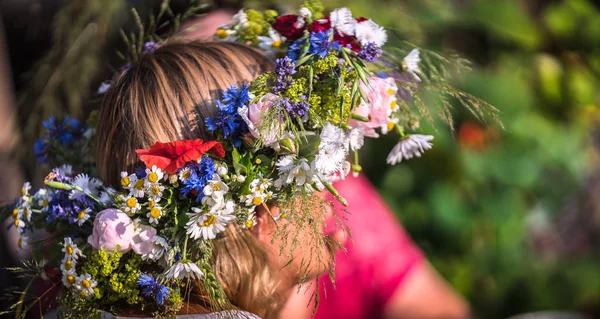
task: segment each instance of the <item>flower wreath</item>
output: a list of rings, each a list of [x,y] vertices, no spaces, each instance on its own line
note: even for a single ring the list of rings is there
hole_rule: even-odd
[[[260,48],[275,60],[274,70],[260,75],[248,85],[237,85],[223,91],[216,116],[206,119],[206,125],[216,139],[212,141],[192,140],[153,144],[149,149],[136,151],[145,166],[133,172],[121,172],[121,190],[113,189],[94,177],[93,162],[73,163],[80,173],[75,174],[71,165],[63,165],[70,154],[92,149],[94,130],[93,120],[87,125],[69,118],[62,123],[53,118],[44,123],[49,132],[35,144],[37,159],[57,166],[46,179],[44,187],[32,194],[29,182],[25,184],[13,208],[8,212],[20,233],[19,248],[27,246],[29,232],[36,228],[48,229],[61,243],[45,242],[35,244],[51,252],[41,257],[59,266],[64,290],[62,301],[70,306],[63,311],[75,313],[119,312],[117,304],[148,305],[158,315],[172,314],[180,307],[188,279],[200,280],[217,308],[227,308],[227,300],[210,267],[211,243],[232,222],[249,229],[255,225],[255,208],[275,199],[283,205],[282,214],[272,217],[304,225],[310,216],[305,209],[291,208],[298,198],[310,203],[313,192],[326,189],[341,203],[346,203],[331,184],[361,170],[358,153],[366,137],[374,138],[393,132],[399,133],[399,141],[386,158],[391,165],[420,155],[432,147],[433,136],[408,133],[419,128],[419,117],[428,117],[420,89],[422,85],[475,106],[487,106],[493,116],[494,108],[459,90],[448,89],[449,65],[460,65],[464,60],[447,60],[432,52],[421,62],[419,49],[411,47],[384,54],[382,47],[389,38],[384,28],[364,17],[355,18],[348,8],[334,9],[327,17],[318,1],[307,1],[297,14],[279,16],[273,11],[242,10],[234,16],[231,24],[218,29],[214,38],[221,41],[236,41]],[[140,54],[149,54],[160,45],[148,40]],[[100,94],[109,88],[110,82],[101,85]],[[43,272],[43,263],[29,265]]]

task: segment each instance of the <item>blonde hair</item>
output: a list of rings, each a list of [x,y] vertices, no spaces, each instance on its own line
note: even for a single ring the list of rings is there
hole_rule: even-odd
[[[249,82],[259,74],[269,70],[273,64],[261,52],[244,45],[233,43],[174,42],[162,45],[155,52],[143,55],[138,62],[117,76],[103,99],[97,126],[96,153],[98,176],[112,185],[118,185],[120,172],[126,170],[131,172],[140,162],[134,150],[148,147],[157,141],[164,142],[193,138],[212,139],[205,126],[204,120],[216,114],[215,100],[219,98],[220,91],[234,84]],[[278,281],[276,273],[269,264],[268,254],[264,246],[247,230],[235,225],[230,225],[219,239],[213,241],[212,265],[218,280],[233,305],[264,317],[274,316],[280,308],[284,299],[278,292]]]

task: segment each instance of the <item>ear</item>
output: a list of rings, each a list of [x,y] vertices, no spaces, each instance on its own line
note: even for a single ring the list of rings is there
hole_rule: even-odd
[[[256,223],[250,230],[253,235],[262,242],[264,242],[270,239],[276,226],[273,217],[279,215],[280,212],[277,206],[273,205],[267,208],[263,206],[257,206],[255,211],[256,213]]]

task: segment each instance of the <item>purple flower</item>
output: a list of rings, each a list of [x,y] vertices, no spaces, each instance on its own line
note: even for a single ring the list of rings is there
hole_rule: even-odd
[[[308,112],[309,105],[306,101],[304,96],[302,96],[302,100],[298,102],[292,102],[287,98],[283,98],[279,100],[280,106],[280,107],[284,108],[291,117],[304,117]]]
[[[292,75],[296,72],[295,68],[295,64],[290,57],[286,56],[287,57],[277,59],[275,63],[275,67],[274,71],[275,75],[276,73],[277,79],[273,89],[274,93],[277,93],[288,88],[293,82]]]
[[[146,54],[154,52],[160,46],[159,44],[152,41],[149,41],[145,43],[143,49],[142,54]]]
[[[358,53],[358,56],[368,62],[373,63],[377,61],[381,55],[382,54],[382,50],[373,42],[368,42],[367,44],[362,47]]]

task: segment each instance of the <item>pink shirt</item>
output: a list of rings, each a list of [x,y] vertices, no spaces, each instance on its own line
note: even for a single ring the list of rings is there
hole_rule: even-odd
[[[342,318],[346,319],[361,318],[379,318],[386,304],[414,266],[423,260],[422,254],[407,235],[390,209],[370,182],[361,174],[357,178],[350,177],[333,185],[348,202],[345,224],[351,229],[352,238],[346,242],[347,253],[338,252],[336,256],[335,281],[335,289],[327,276],[321,276],[319,284],[321,298],[315,318]],[[341,206],[337,204],[337,211],[341,213]]]

